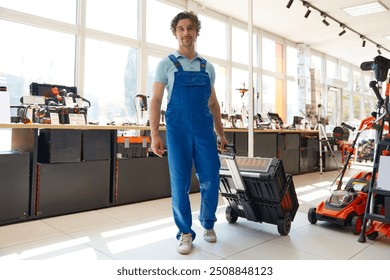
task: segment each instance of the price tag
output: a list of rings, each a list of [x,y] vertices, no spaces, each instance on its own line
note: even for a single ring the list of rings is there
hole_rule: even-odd
[[[86,125],[86,120],[84,114],[76,114],[78,115],[78,119],[77,121],[78,125]]]
[[[58,113],[50,113],[51,124],[57,125],[61,123],[59,121],[59,117]]]
[[[67,107],[74,107],[73,97],[65,97],[65,103]]]
[[[78,114],[70,113],[69,114],[69,124],[74,125],[78,125]]]

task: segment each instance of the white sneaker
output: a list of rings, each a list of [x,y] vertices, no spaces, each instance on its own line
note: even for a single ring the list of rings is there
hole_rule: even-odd
[[[206,229],[203,236],[205,241],[212,243],[215,243],[217,241],[217,237],[215,232],[214,229]]]
[[[192,249],[192,234],[190,233],[184,234],[186,233],[182,233],[179,241],[179,245],[177,249],[178,252],[185,255],[190,253]]]

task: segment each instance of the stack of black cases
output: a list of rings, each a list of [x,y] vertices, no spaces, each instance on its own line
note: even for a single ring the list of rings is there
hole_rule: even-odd
[[[278,232],[282,235],[288,235],[291,225],[299,206],[293,182],[292,175],[286,174],[281,160],[276,158],[259,158],[237,157],[231,154],[230,156],[221,155],[220,182],[220,192],[227,205],[226,212],[226,218],[228,222],[233,223],[237,221],[238,217],[242,217],[255,222],[263,222],[277,225]]]

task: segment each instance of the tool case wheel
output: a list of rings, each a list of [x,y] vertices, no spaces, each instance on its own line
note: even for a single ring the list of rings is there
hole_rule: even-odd
[[[312,207],[314,208],[310,208],[308,212],[308,221],[312,224],[316,224],[317,220],[316,215],[316,208]]]
[[[238,215],[235,214],[233,208],[229,206],[226,209],[225,214],[226,220],[230,223],[235,223],[237,220],[238,219]]]
[[[282,219],[278,219],[277,223],[277,227],[279,234],[284,235],[288,235],[289,231],[290,233],[292,219],[289,213],[286,213],[284,218]]]

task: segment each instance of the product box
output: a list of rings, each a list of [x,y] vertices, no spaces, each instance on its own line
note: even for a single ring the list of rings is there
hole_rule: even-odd
[[[389,173],[390,167],[390,156],[380,156],[379,166],[378,170],[377,189],[390,191],[390,171]]]

